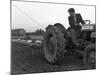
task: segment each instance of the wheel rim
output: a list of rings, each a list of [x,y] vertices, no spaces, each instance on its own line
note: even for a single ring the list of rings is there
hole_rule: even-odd
[[[91,64],[95,64],[95,58],[96,60],[95,53],[94,51],[93,51],[89,53],[89,57],[88,57],[90,65]]]
[[[51,56],[53,56],[55,53],[55,48],[56,42],[54,37],[53,36],[52,34],[48,41],[48,51]]]
[[[57,42],[56,37],[54,32],[50,30],[50,33],[48,30],[48,33],[45,38],[46,39],[45,44],[44,48],[45,47],[47,47],[43,50],[45,51],[45,55],[46,59],[50,62],[54,62],[56,58],[57,46]]]

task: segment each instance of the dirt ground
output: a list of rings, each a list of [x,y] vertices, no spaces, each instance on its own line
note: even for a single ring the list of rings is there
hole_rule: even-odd
[[[44,57],[43,54],[42,48],[34,47],[32,48],[26,45],[20,43],[12,42],[11,51],[11,71],[13,75],[20,74],[35,73],[48,72],[63,71],[68,71],[79,70],[83,70],[85,69],[83,63],[82,59],[80,59],[74,56],[70,55],[66,55],[63,61],[60,65],[52,65],[47,62]]]

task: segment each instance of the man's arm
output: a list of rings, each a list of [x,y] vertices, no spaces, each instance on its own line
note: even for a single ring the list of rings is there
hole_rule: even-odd
[[[80,15],[80,20],[82,25],[85,24],[85,23],[81,15],[82,14],[78,14]]]

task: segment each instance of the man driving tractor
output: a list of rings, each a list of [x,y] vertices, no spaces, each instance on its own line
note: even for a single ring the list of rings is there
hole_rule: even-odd
[[[70,16],[68,18],[70,27],[67,28],[67,29],[60,23],[56,23],[53,25],[48,25],[46,28],[46,30],[43,37],[44,41],[43,39],[43,47],[44,55],[47,61],[51,64],[61,64],[65,55],[66,53],[66,55],[71,53],[72,56],[72,54],[74,55],[78,55],[76,56],[82,57],[82,59],[86,68],[95,68],[96,64],[95,66],[95,54],[96,50],[95,45],[96,47],[95,42],[96,37],[95,35],[95,31],[94,26],[97,24],[91,24],[90,25],[90,20],[83,20],[80,14],[76,14],[74,8],[70,8],[68,11]],[[87,23],[88,21],[89,23]]]
[[[68,11],[70,16],[68,18],[70,27],[69,28],[70,32],[71,30],[71,35],[69,36],[72,36],[73,43],[76,45],[78,45],[77,38],[75,35],[76,34],[78,34],[81,28],[82,27],[80,26],[85,24],[84,20],[83,20],[81,15],[80,14],[76,14],[75,11],[75,9],[73,8],[72,8],[68,9]]]

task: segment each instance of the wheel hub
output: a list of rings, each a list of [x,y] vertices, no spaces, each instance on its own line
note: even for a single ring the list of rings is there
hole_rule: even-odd
[[[91,64],[94,64],[95,62],[95,58],[96,60],[95,56],[95,52],[90,52],[89,55],[89,60]]]

